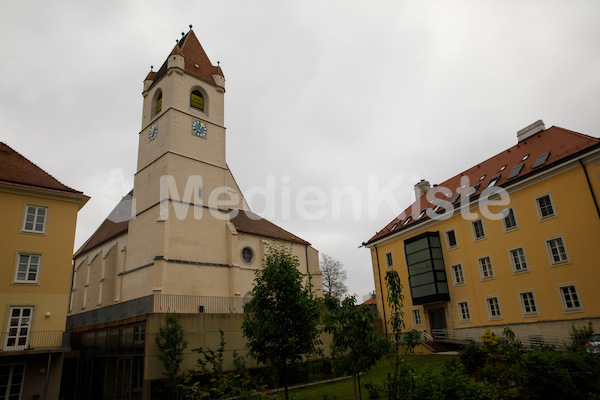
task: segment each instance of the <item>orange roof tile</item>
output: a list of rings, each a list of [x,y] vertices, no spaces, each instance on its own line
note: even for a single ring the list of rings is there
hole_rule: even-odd
[[[0,183],[15,186],[33,188],[56,192],[81,196],[82,198],[89,199],[89,197],[78,191],[63,184],[49,174],[4,143],[0,141]]]
[[[499,177],[494,186],[506,187],[522,179],[536,174],[571,157],[579,155],[599,146],[600,140],[590,136],[553,126],[522,141],[510,148],[437,185],[451,190],[453,197],[443,199],[450,202],[455,194],[468,191],[469,187],[463,188],[460,180],[464,177],[468,178],[469,186],[477,188],[470,194],[471,198],[479,196],[488,186],[493,178]],[[428,219],[427,215],[421,215],[422,211],[428,208],[434,208],[435,204],[430,204],[425,196],[421,196],[399,216],[392,221],[365,243],[371,243]],[[541,165],[534,168],[537,157],[549,152],[547,160]],[[512,170],[520,164],[524,165],[513,178],[508,179]],[[419,214],[410,216],[414,205]],[[461,198],[457,198],[453,204],[458,204]],[[436,197],[441,198],[442,194],[437,193]]]
[[[219,75],[223,76],[223,72],[219,66],[213,66],[210,60],[204,51],[200,43],[191,29],[177,44],[172,50],[171,55],[175,54],[184,56],[185,62],[184,71],[209,83],[216,85],[213,75]],[[155,75],[151,77],[150,73],[146,79],[152,78],[154,81],[150,88],[159,81],[167,72],[167,67],[168,57]]]

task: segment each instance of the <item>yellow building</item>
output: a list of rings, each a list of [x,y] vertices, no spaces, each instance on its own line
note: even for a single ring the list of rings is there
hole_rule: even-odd
[[[41,398],[58,399],[64,351],[69,351],[68,338],[64,337],[71,281],[71,255],[73,249],[77,212],[90,199],[81,193],[64,185],[5,144],[0,142],[0,293],[0,322],[3,328],[0,334],[0,398],[21,399]]]
[[[155,380],[165,378],[154,340],[166,312],[176,312],[182,322],[189,343],[181,370],[194,368],[199,355],[191,350],[199,347],[215,349],[219,343],[219,329],[224,329],[228,346],[225,356],[225,368],[233,368],[232,352],[246,353],[241,325],[251,293],[256,271],[261,267],[267,248],[275,241],[284,241],[299,259],[301,272],[307,281],[310,277],[316,294],[321,294],[321,278],[317,252],[309,243],[251,212],[226,162],[226,132],[224,114],[225,79],[221,67],[212,64],[191,28],[180,40],[157,71],[150,71],[144,82],[142,115],[133,192],[122,201],[74,256],[72,289],[67,326],[72,335],[72,344],[79,352],[65,361],[64,375],[77,376],[77,384],[61,394],[68,398],[150,399]]]
[[[404,287],[404,310],[407,329],[424,330],[435,336],[453,339],[476,339],[488,328],[500,335],[504,327],[510,327],[525,343],[542,342],[562,346],[572,325],[580,326],[592,321],[596,330],[600,330],[600,168],[600,141],[596,138],[557,127],[545,128],[541,120],[518,132],[518,144],[433,187],[424,180],[415,185],[416,202],[364,244],[371,250],[374,275],[380,314],[388,327],[390,312],[386,299],[385,274],[390,268],[397,271]]]

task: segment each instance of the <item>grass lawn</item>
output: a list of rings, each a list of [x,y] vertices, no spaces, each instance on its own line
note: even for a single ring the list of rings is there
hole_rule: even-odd
[[[310,400],[314,399],[319,400],[326,398],[332,400],[337,396],[337,400],[342,400],[353,399],[353,380],[350,378],[333,382],[320,384],[298,389],[290,390],[290,399],[303,400]],[[364,383],[371,382],[379,384],[387,380],[387,373],[393,372],[393,361],[384,357],[380,362],[370,369],[366,375],[361,376],[362,398],[366,400],[369,398],[368,393],[364,388]],[[456,356],[440,355],[421,355],[417,356],[406,356],[405,359],[412,363],[416,370],[428,367],[433,369],[440,368],[442,364],[456,358]],[[272,398],[279,399],[284,399],[283,392],[279,392]]]

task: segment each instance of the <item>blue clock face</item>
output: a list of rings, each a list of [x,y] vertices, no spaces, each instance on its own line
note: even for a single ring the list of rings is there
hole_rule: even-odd
[[[156,138],[158,131],[158,129],[157,124],[153,124],[149,129],[148,136],[150,141],[154,140]]]
[[[200,137],[205,138],[207,134],[207,129],[205,124],[201,121],[195,120],[192,124],[192,134]]]

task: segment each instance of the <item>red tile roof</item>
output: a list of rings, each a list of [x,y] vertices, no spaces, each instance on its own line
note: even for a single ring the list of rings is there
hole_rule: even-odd
[[[224,76],[220,66],[213,66],[210,60],[204,51],[200,43],[191,29],[178,43],[173,49],[170,55],[182,55],[185,60],[185,64],[184,71],[209,83],[216,85],[213,75],[219,75]],[[155,84],[166,74],[167,70],[168,56],[167,59],[156,73],[150,72],[146,79],[154,79],[151,87]]]
[[[450,189],[453,195],[469,190],[469,187],[462,189],[461,180],[464,177],[468,178],[469,186],[478,188],[470,195],[471,198],[479,196],[487,187],[494,176],[500,176],[494,186],[500,186],[505,187],[524,178],[534,175],[573,156],[579,155],[599,146],[600,139],[554,126],[520,142],[516,145],[439,184],[438,186]],[[421,216],[421,211],[436,206],[429,203],[425,196],[421,196],[417,201],[365,243],[371,243],[407,228],[429,219],[426,214]],[[533,167],[538,157],[549,151],[548,159],[540,166]],[[521,170],[513,178],[508,179],[513,168],[523,163]],[[406,222],[411,216],[413,206],[419,213]],[[441,198],[442,194],[438,193],[435,198]],[[454,197],[444,199],[449,201]],[[456,199],[457,203],[461,199]]]
[[[310,243],[294,235],[274,224],[249,211],[238,210],[240,211],[231,220],[237,231],[267,237],[307,245],[311,244]]]
[[[362,305],[368,305],[377,304],[376,297],[375,295],[372,295],[372,297],[361,304]]]
[[[71,188],[63,184],[36,165],[4,143],[0,141],[0,184],[39,189],[49,191],[80,196],[87,201],[88,197],[81,192]]]
[[[128,232],[128,217],[126,214],[130,209],[128,201],[131,199],[132,191],[124,197],[107,218],[81,248],[74,254],[74,258],[103,244],[119,236]],[[307,245],[311,244],[249,211],[238,210],[236,217],[231,218],[231,221],[239,232],[257,235]]]

